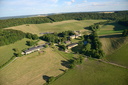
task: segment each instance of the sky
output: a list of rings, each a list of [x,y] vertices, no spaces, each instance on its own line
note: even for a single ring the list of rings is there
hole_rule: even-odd
[[[56,13],[71,12],[80,12],[97,11],[111,11],[115,10],[113,11],[120,10],[128,10],[128,0],[0,0],[0,17],[13,16],[27,15],[40,14]]]

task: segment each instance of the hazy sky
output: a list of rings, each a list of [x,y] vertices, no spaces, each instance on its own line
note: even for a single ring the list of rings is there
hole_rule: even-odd
[[[78,12],[95,11],[103,11],[120,10],[128,10],[128,0],[0,0],[0,17],[9,16],[27,15],[36,14],[43,14],[52,13],[69,12]]]

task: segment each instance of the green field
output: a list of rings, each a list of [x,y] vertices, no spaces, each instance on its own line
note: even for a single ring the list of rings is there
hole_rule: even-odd
[[[0,48],[0,66],[9,60],[13,55],[14,51],[11,49],[15,48],[18,48],[18,50],[21,50],[25,48],[28,48],[27,44],[26,46],[26,41],[31,39],[23,39],[19,41],[18,41],[13,44],[2,46]]]
[[[56,22],[50,23],[36,24],[29,24],[29,26],[23,25],[17,26],[6,28],[4,29],[11,29],[20,30],[24,32],[28,32],[36,34],[40,35],[39,34],[39,33],[46,32],[60,32],[68,30],[84,30],[84,28],[94,24],[95,23],[105,21],[107,20],[84,20],[80,21],[74,20],[68,20],[66,21]]]
[[[45,81],[43,78],[44,75],[51,76],[57,76],[57,75],[62,73],[63,72],[59,69],[65,69],[67,68],[61,65],[61,60],[65,60],[64,58],[50,48],[45,48],[47,49],[43,49],[44,53],[39,54],[38,52],[35,52],[31,54],[25,56],[19,57],[13,62],[3,69],[0,70],[0,85],[41,85],[46,82]]]
[[[120,48],[115,51],[114,50],[114,54],[113,52],[112,54],[107,56],[106,58],[108,61],[113,62],[118,64],[123,65],[128,67],[128,43],[126,44],[125,44]]]
[[[113,22],[108,23],[103,25],[100,25],[100,30],[98,31],[98,35],[103,35],[116,34],[122,33],[122,30],[127,29],[127,27],[117,24],[119,23]]]
[[[128,84],[127,80],[128,82],[128,73],[127,75],[128,70],[126,69],[121,68],[117,67],[107,64],[93,60],[87,60],[83,63],[85,64],[79,65],[78,65],[73,69],[68,71],[68,72],[58,79],[51,84],[49,85],[126,85]]]
[[[122,65],[127,66],[128,68],[128,61],[127,63],[128,59],[128,38],[118,37],[114,36],[116,37],[111,37],[111,36],[108,38],[109,37],[105,38],[100,38],[100,40],[102,43],[102,48],[104,51],[106,55],[106,57],[102,58],[107,61],[108,61]]]
[[[51,48],[49,47],[40,52],[35,52],[31,54],[20,57],[19,57],[13,62],[9,64],[4,68],[0,70],[0,85],[41,85],[45,83],[45,81],[43,77],[44,75],[49,76],[56,76],[63,73],[62,69],[63,70],[67,69],[67,68],[61,65],[62,61],[63,60],[72,59],[72,57],[78,57],[78,55],[70,53],[66,53],[58,50],[55,48]],[[55,81],[52,85],[127,85],[128,77],[128,73],[127,75],[128,70],[118,67],[107,64],[93,60],[88,59],[81,65],[77,65],[74,69],[70,70],[64,75]],[[5,28],[6,29],[11,29],[20,30],[24,32],[28,32],[42,36],[38,33],[47,32],[59,32],[69,30],[79,30],[85,32],[84,28],[94,24],[95,23],[105,21],[107,20],[83,20],[79,21],[75,20],[66,20],[68,21],[55,22],[51,23],[35,24],[29,24],[29,26],[23,25],[13,27]],[[108,56],[103,59],[117,63],[123,65],[128,66],[128,57],[127,59],[128,53],[127,55],[128,49],[128,43],[124,44],[123,40],[125,40],[119,37],[115,37],[107,36],[108,37],[104,37],[100,38],[101,41],[103,45],[103,49],[104,51],[107,55]],[[1,65],[8,61],[13,55],[14,51],[11,49],[16,48],[20,50],[24,49],[29,47],[25,45],[28,39],[23,39],[19,41],[12,44],[0,47],[0,65]],[[117,34],[122,32],[122,29],[126,28],[114,22],[103,25],[101,25],[99,30],[98,33],[100,36],[104,36],[113,34]],[[39,44],[43,44],[46,42],[42,41],[41,41],[37,43]],[[77,48],[77,46],[75,50],[74,48],[74,51],[80,49],[81,49],[81,47]],[[77,42],[80,40],[73,40],[73,42]]]

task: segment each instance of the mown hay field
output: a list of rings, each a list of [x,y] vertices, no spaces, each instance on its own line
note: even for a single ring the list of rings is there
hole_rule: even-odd
[[[2,69],[0,69],[0,85],[41,85],[45,83],[45,81],[43,77],[44,76],[56,76],[64,72],[59,69],[61,69],[65,70],[67,68],[61,65],[61,60],[65,60],[61,55],[57,53],[51,48],[45,48],[47,49],[42,49],[44,50],[40,52],[42,53],[36,52],[35,52],[31,54],[20,57],[19,57],[13,62],[9,64],[9,65]]]
[[[76,30],[82,30],[83,31],[85,27],[87,27],[94,24],[95,23],[105,21],[107,20],[83,20],[79,21],[75,20],[65,20],[67,21],[56,22],[50,23],[36,24],[29,24],[29,26],[25,25],[16,26],[7,28],[4,29],[11,29],[20,30],[24,32],[31,32],[29,33],[37,34],[41,36],[40,33],[49,32],[60,32],[68,30],[73,30],[71,31]]]
[[[0,47],[0,66],[7,62],[13,55],[14,51],[12,50],[15,48],[17,48],[19,51],[25,49],[23,48],[28,48],[27,44],[26,46],[26,41],[31,40],[29,39],[24,38],[24,39],[18,41],[12,44],[3,46]]]

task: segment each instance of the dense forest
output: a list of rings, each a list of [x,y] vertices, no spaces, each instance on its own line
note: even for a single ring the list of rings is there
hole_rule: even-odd
[[[92,13],[94,12],[90,13],[92,12],[88,13],[74,13],[60,14],[52,15],[45,17],[37,17],[25,18],[9,19],[4,20],[0,20],[0,29],[3,28],[14,26],[16,26],[24,24],[36,24],[45,23],[52,22],[50,23],[54,22],[66,20],[79,20],[94,19],[101,19],[114,20],[118,20],[116,21],[123,20],[128,20],[128,11],[118,11],[120,12],[108,13],[100,13],[96,12]]]
[[[38,37],[36,34],[26,33],[25,33],[21,31],[9,29],[5,29],[7,30],[0,30],[0,46],[7,45],[15,42],[24,38],[27,38],[35,40],[39,38]]]
[[[45,23],[52,22],[49,18],[45,17],[33,17],[29,18],[22,18],[12,19],[0,20],[0,28],[4,28],[8,27],[21,25],[26,24],[36,24]]]

